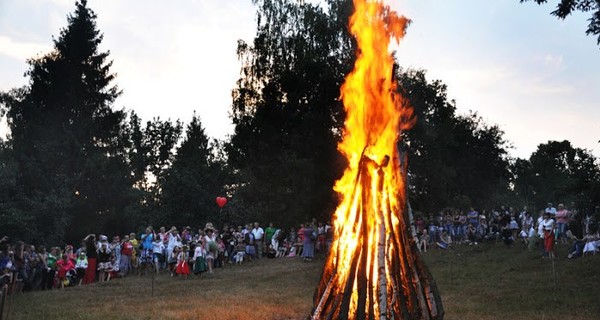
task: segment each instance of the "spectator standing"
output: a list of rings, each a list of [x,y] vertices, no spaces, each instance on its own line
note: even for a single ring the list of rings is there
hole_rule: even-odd
[[[117,235],[112,238],[112,242],[110,243],[109,248],[110,252],[115,255],[115,261],[112,266],[114,271],[119,270],[120,270],[121,260],[121,251],[122,245],[121,247],[120,237]]]
[[[156,273],[158,274],[161,268],[162,263],[166,260],[165,259],[164,255],[165,247],[163,241],[158,235],[153,241],[153,247],[152,251],[153,255],[152,254]]]
[[[181,238],[177,229],[174,225],[173,225],[169,231],[167,231],[168,236],[167,247],[166,252],[167,250],[167,256],[170,257],[172,256],[172,253],[175,247],[182,247]]]
[[[556,215],[557,211],[555,207],[553,207],[553,204],[549,202],[547,205],[547,206],[544,211],[545,213],[549,213],[551,218],[554,219]]]
[[[132,243],[130,242],[129,235],[125,235],[121,244],[121,253],[120,268],[119,268],[121,276],[125,276],[132,270],[131,261],[132,257],[134,248]]]
[[[272,222],[270,222],[269,225],[270,226],[266,228],[264,232],[265,242],[266,246],[272,244],[272,240],[275,233],[277,229],[274,226]]]
[[[554,225],[555,223],[553,219],[551,219],[551,212],[545,212],[543,222],[542,220],[541,226],[543,233],[544,252],[546,257],[554,258]]]
[[[107,242],[101,241],[100,248],[97,255],[97,268],[99,272],[99,281],[102,282],[107,281],[109,273],[112,268],[111,259],[111,254]],[[89,257],[88,259],[88,266],[89,264]]]
[[[421,252],[427,252],[428,245],[430,240],[429,237],[427,229],[424,229],[418,239],[417,247],[420,253]]]
[[[207,271],[206,256],[206,250],[203,244],[201,243],[204,241],[201,241],[197,243],[196,242],[196,246],[194,250],[194,254],[193,258],[194,262],[193,269],[193,273],[196,275],[200,274]]]
[[[562,245],[567,243],[566,234],[566,228],[569,221],[569,213],[568,211],[563,204],[559,204],[558,206],[558,210],[556,213],[556,222],[557,228],[556,235],[556,239],[561,241]]]
[[[153,241],[155,237],[154,232],[151,226],[149,226],[145,229],[145,233],[141,236],[142,246],[141,244],[140,263],[140,275],[143,271],[147,275],[148,270],[152,268],[154,260],[153,257],[153,250],[154,246]]]
[[[216,237],[214,233],[214,229],[211,224],[209,225],[207,224],[205,231],[206,235],[204,237],[206,253],[206,260],[209,274],[213,274],[214,261],[218,254],[218,249],[216,241]]]
[[[95,281],[97,264],[97,251],[98,249],[96,243],[96,238],[94,234],[90,234],[84,238],[86,245],[86,253],[88,264],[88,268],[86,269],[86,273],[83,282],[85,284],[90,284]]]
[[[75,267],[77,272],[77,277],[79,280],[79,284],[81,284],[85,276],[87,268],[88,268],[88,262],[87,257],[85,251],[81,251],[76,261]]]
[[[67,273],[70,271],[75,270],[75,266],[74,264],[68,256],[67,254],[63,254],[62,259],[56,262],[57,268],[57,277],[60,283],[60,288],[64,288],[65,284],[69,284],[68,280],[67,279]]]
[[[311,262],[314,257],[315,242],[317,238],[316,230],[313,229],[313,226],[307,223],[304,229],[304,236],[302,256],[305,262]]]
[[[326,232],[324,224],[321,222],[318,223],[317,232],[317,243],[316,248],[318,252],[325,252],[325,250],[326,244],[325,246],[326,238]]]
[[[478,223],[479,214],[474,208],[470,208],[470,210],[467,214],[467,223],[472,225],[475,228],[477,228],[479,221]]]
[[[58,259],[58,248],[53,247],[47,255],[46,258],[46,272],[43,279],[42,286],[42,290],[48,289],[49,290],[54,287],[54,279],[56,272],[57,267],[56,263]]]
[[[264,242],[263,242],[265,234],[264,230],[260,227],[258,222],[254,222],[254,229],[253,227],[252,232],[254,236],[254,241],[256,249],[256,255],[258,259],[262,257],[264,246]]]
[[[250,261],[256,256],[256,248],[254,238],[254,234],[249,230],[251,230],[251,226],[252,225],[248,224],[245,229],[246,231],[244,234],[244,243],[246,247],[246,252],[245,252],[248,257]]]

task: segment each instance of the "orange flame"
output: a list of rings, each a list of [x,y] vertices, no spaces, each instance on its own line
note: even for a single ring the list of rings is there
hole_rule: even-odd
[[[367,264],[374,266],[369,284],[376,293],[380,274],[387,269],[377,260],[378,241],[385,230],[377,227],[381,225],[400,227],[399,209],[404,206],[404,184],[397,156],[397,147],[400,131],[410,128],[413,123],[412,109],[398,93],[394,75],[394,60],[389,51],[390,42],[393,37],[398,44],[405,33],[409,20],[401,16],[379,1],[369,0],[354,0],[355,11],[350,20],[350,30],[355,37],[359,48],[354,70],[348,75],[341,89],[341,95],[347,115],[342,142],[337,147],[348,158],[348,165],[343,176],[335,185],[335,190],[344,197],[335,213],[336,235],[329,258],[338,262],[333,264],[337,270],[337,285],[333,286],[337,290],[345,287],[352,257],[359,248],[359,241],[356,230],[360,230],[363,224],[367,224],[367,238],[368,243]],[[362,169],[363,158],[373,162],[367,166],[371,177],[370,185],[357,184],[356,178]],[[357,313],[357,283],[353,284],[353,298],[350,303],[350,314]],[[361,199],[361,195],[365,194],[361,188],[370,188],[367,193],[370,199]],[[391,165],[383,165],[390,157],[394,159]],[[378,301],[374,299],[368,302],[377,306]],[[362,211],[370,213],[360,217]],[[385,250],[399,250],[398,248]]]

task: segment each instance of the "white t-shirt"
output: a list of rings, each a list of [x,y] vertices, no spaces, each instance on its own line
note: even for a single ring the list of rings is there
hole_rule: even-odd
[[[162,241],[154,241],[153,244],[153,253],[155,253],[162,254],[165,247]]]
[[[543,220],[541,224],[542,228],[542,230],[548,231],[552,231],[554,228],[554,221],[553,219],[549,219],[547,220]]]
[[[199,257],[205,257],[205,251],[202,245],[197,245],[195,249],[193,259],[195,260]]]
[[[264,234],[264,230],[262,228],[258,227],[253,229],[252,232],[254,236],[255,240],[262,240]]]

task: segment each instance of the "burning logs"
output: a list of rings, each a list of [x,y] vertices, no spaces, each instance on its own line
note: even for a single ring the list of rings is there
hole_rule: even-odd
[[[399,162],[395,158],[392,166],[388,166],[389,157],[384,156],[382,163],[378,164],[363,154],[360,163],[360,169],[355,181],[355,193],[350,197],[355,200],[347,217],[351,217],[347,224],[336,226],[336,237],[324,268],[320,283],[315,293],[312,319],[443,319],[443,309],[436,285],[423,262],[410,233],[410,226],[405,223],[409,219],[405,207],[395,207],[390,197],[397,196],[404,203],[403,195],[388,194],[390,190],[385,183],[386,171],[393,171],[391,167],[399,168]],[[352,235],[356,243],[347,243],[339,240],[344,238],[343,233]],[[343,257],[348,257],[349,261],[342,261]]]
[[[340,91],[347,117],[345,123],[343,138],[338,147],[348,160],[348,165],[343,176],[336,182],[335,189],[342,197],[334,217],[335,236],[318,287],[315,292],[312,319],[406,319],[443,319],[443,309],[436,285],[423,262],[411,235],[405,198],[406,165],[402,170],[397,148],[400,131],[409,129],[414,122],[410,105],[398,92],[396,81],[393,77],[395,61],[388,51],[391,37],[398,42],[402,38],[409,20],[393,11],[378,0],[354,0],[354,12],[350,19],[349,27],[356,40],[358,48],[354,69],[346,78]]]

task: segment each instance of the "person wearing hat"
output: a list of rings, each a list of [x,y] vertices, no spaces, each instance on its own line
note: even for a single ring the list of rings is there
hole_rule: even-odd
[[[206,261],[208,269],[208,273],[211,274],[213,273],[214,260],[215,260],[218,254],[217,249],[217,245],[215,233],[212,224],[207,223],[205,230],[205,235],[204,237],[206,253]]]

